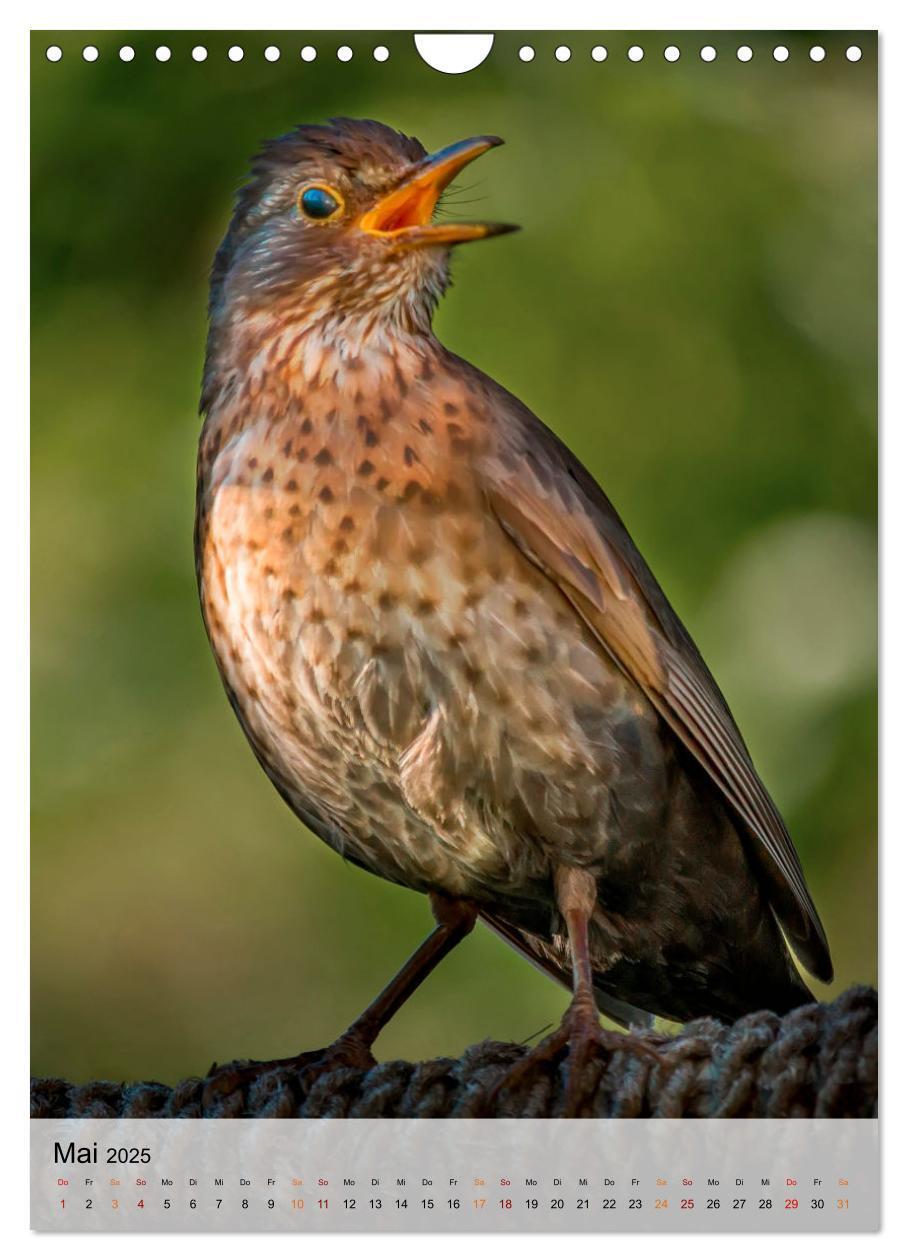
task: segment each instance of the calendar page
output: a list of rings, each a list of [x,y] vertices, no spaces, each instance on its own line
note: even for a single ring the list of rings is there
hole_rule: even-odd
[[[876,742],[877,40],[875,31],[537,31],[489,33],[39,30],[31,32],[32,664],[31,1228],[51,1232],[864,1232],[878,1230]]]

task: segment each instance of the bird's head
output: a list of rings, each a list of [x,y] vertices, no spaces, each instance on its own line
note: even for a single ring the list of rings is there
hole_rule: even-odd
[[[493,136],[474,137],[429,154],[418,141],[375,121],[336,119],[326,126],[303,126],[266,144],[253,161],[251,178],[239,194],[230,227],[216,257],[212,275],[211,312],[213,324],[226,317],[266,314],[298,323],[334,327],[356,320],[371,327],[387,322],[418,329],[429,325],[432,312],[448,281],[448,255],[452,246],[513,230],[506,224],[436,221],[435,212],[442,192],[467,164],[502,141]]]

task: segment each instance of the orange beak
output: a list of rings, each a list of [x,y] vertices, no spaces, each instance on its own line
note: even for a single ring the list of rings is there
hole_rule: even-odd
[[[466,165],[490,149],[504,143],[499,137],[481,136],[458,142],[426,157],[413,168],[401,183],[361,217],[359,226],[365,232],[405,248],[414,248],[461,243],[517,230],[514,225],[490,223],[456,223],[432,224],[432,217],[441,194]]]

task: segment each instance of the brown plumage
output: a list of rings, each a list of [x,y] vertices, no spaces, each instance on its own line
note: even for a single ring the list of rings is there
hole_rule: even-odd
[[[718,687],[602,490],[559,440],[505,389],[445,349],[431,332],[431,314],[445,287],[450,246],[505,229],[485,224],[431,224],[436,196],[459,168],[498,141],[486,136],[427,158],[421,145],[373,122],[336,121],[329,127],[302,127],[262,151],[214,265],[199,464],[197,559],[204,619],[232,704],[262,765],[292,809],[338,853],[379,875],[431,896],[439,923],[433,949],[405,979],[394,1010],[477,913],[529,958],[564,980],[572,969],[581,1007],[588,970],[600,1008],[625,1022],[644,1012],[679,1020],[710,1013],[728,1019],[760,1006],[782,1011],[811,999],[786,950],[780,925],[804,967],[825,981],[832,976],[827,944],[790,838],[756,771]]]

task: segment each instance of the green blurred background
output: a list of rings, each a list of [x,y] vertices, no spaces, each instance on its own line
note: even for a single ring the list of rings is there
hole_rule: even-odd
[[[339,113],[380,118],[436,146],[476,133],[500,133],[509,143],[463,177],[453,211],[523,223],[520,235],[460,252],[436,326],[443,341],[513,390],[568,441],[604,484],[724,688],[769,786],[790,823],[833,946],[838,988],[876,978],[876,59],[875,36],[501,34],[489,59],[473,73],[447,77],[424,66],[406,34],[62,33],[33,35],[33,443],[32,447],[33,667],[32,1055],[35,1073],[172,1080],[235,1056],[274,1057],[328,1042],[375,993],[431,924],[425,901],[344,864],[291,817],[256,764],[222,693],[198,613],[191,548],[198,390],[205,332],[206,274],[248,157],[262,138]],[[377,1047],[384,1058],[454,1053],[483,1036],[524,1039],[561,1014],[564,993],[479,929],[393,1022]],[[676,66],[660,56],[666,42],[682,49]],[[639,65],[624,56],[634,41],[647,50]],[[705,41],[719,50],[711,65],[696,54]],[[752,63],[735,60],[738,43],[754,47]],[[49,65],[43,49],[55,42],[65,56]],[[86,42],[101,50],[94,65],[80,58]],[[588,55],[597,42],[610,48],[602,65]],[[298,57],[307,42],[320,49],[311,65]],[[561,42],[574,49],[565,65],[552,57]],[[792,50],[785,64],[770,55],[779,41]],[[376,42],[391,50],[384,65],[370,56]],[[123,42],[137,50],[130,65],[116,56]],[[355,51],[349,65],[335,59],[341,42]],[[843,57],[852,42],[864,49],[857,65]],[[829,50],[818,65],[807,54],[814,42]],[[538,50],[530,65],[516,55],[527,42]],[[283,49],[277,64],[263,60],[268,43]],[[193,45],[209,47],[206,63],[190,60]],[[240,64],[227,60],[229,45],[245,47]]]

